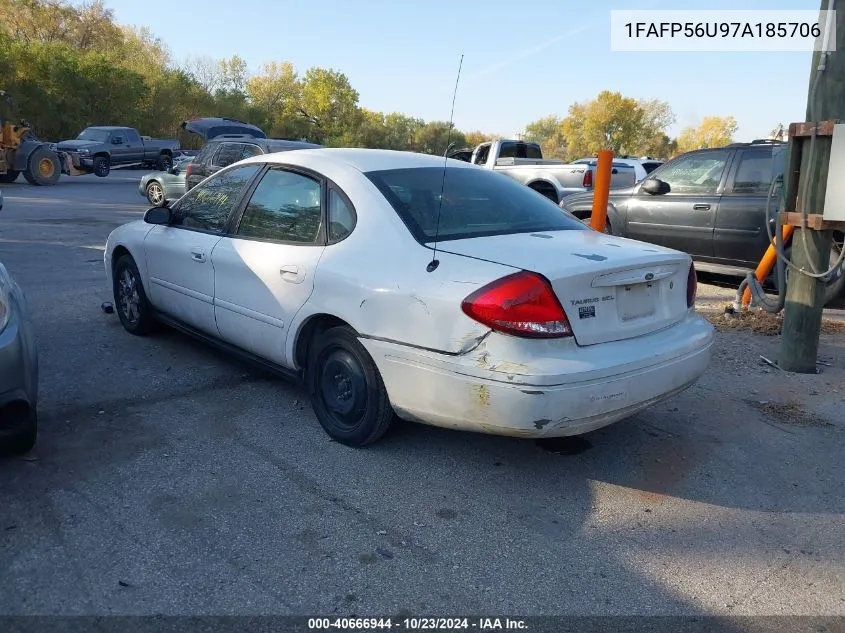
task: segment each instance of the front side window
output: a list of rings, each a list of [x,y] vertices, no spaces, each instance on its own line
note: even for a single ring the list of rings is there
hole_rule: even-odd
[[[446,240],[541,231],[588,230],[584,224],[563,212],[555,203],[516,181],[491,171],[469,167],[454,167],[446,169],[444,182],[444,168],[425,167],[375,171],[365,174],[377,187],[406,225],[417,241],[427,243],[435,239]],[[443,187],[442,206],[440,202],[441,186]]]
[[[279,168],[271,168],[263,177],[253,194],[244,212],[237,231],[237,236],[285,242],[304,243],[315,243],[320,230],[322,214],[321,197],[321,183],[313,178]]]
[[[652,174],[657,178],[669,184],[671,193],[700,195],[715,194],[717,190],[727,163],[729,155],[728,151],[714,151],[687,155],[666,164],[660,171]]]
[[[95,128],[86,128],[77,137],[78,140],[88,140],[103,143],[108,143],[110,135],[109,131]]]
[[[206,232],[218,233],[223,231],[229,216],[240,199],[248,182],[261,169],[261,165],[244,165],[220,172],[192,189],[179,202],[174,210],[175,220],[173,225]]]

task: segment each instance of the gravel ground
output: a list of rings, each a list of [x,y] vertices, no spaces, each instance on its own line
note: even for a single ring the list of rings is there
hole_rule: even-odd
[[[107,178],[64,179],[57,187],[4,186],[7,205],[0,215],[0,257],[28,294],[42,350],[41,435],[32,455],[0,462],[0,614],[494,614],[574,614],[845,615],[845,520],[845,415],[845,335],[824,334],[818,375],[790,375],[759,360],[776,358],[778,338],[738,330],[718,333],[713,364],[698,385],[624,422],[582,437],[551,445],[398,424],[382,442],[366,450],[349,449],[327,440],[298,389],[169,330],[143,340],[129,335],[98,307],[110,295],[103,285],[102,248],[108,232],[146,208],[136,189],[138,174],[116,172]],[[701,283],[701,308],[718,307],[732,291]]]

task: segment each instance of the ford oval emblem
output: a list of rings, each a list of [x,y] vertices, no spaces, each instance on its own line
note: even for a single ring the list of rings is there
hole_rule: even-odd
[[[653,273],[650,272],[645,275],[645,279],[646,281],[650,281],[654,279],[654,273]]]

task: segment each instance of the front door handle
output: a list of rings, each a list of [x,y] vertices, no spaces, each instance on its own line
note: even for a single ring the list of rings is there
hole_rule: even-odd
[[[708,204],[695,204],[693,207],[694,210],[709,210],[712,206]]]
[[[206,260],[206,255],[203,251],[196,249],[191,250],[191,258],[196,261],[203,264]]]

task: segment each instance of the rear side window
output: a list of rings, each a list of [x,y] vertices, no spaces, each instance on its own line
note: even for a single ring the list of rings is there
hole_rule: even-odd
[[[487,162],[490,150],[490,143],[478,147],[474,163],[483,165]]]
[[[127,129],[125,133],[126,138],[126,142],[136,144],[141,144],[141,139],[138,133],[133,129]]]
[[[213,158],[212,165],[218,167],[226,167],[240,160],[243,153],[243,145],[234,143],[222,143]]]
[[[351,233],[356,223],[356,218],[355,213],[349,202],[336,190],[333,188],[329,190],[328,211],[328,237],[330,242],[337,242],[342,240]]]
[[[657,162],[642,162],[642,167],[648,175],[663,163]]]
[[[243,159],[255,156],[261,155],[264,153],[261,148],[256,145],[252,144],[245,144],[241,158]]]
[[[772,179],[772,156],[770,151],[742,151],[732,189],[732,193],[763,194],[768,192]]]
[[[422,243],[432,242],[437,234],[439,240],[451,240],[475,237],[543,231],[587,230],[586,225],[562,212],[555,203],[516,181],[491,171],[468,167],[447,168],[441,208],[441,189],[444,172],[442,168],[426,167],[367,172],[366,176],[373,182],[403,221],[416,240]]]

